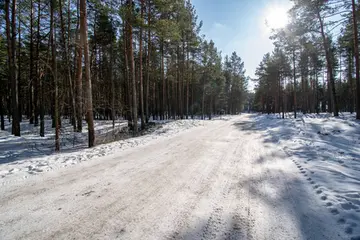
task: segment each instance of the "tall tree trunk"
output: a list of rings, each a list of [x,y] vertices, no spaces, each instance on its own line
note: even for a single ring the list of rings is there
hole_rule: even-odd
[[[349,112],[352,114],[354,110],[354,104],[353,87],[353,79],[352,75],[353,71],[353,67],[352,64],[353,58],[351,50],[349,50],[348,53],[348,77],[349,93],[348,91],[349,97]]]
[[[37,67],[36,65],[37,71],[37,82],[34,93],[34,100],[37,101],[38,99],[37,109],[35,109],[35,122],[37,118],[37,114],[40,114],[40,136],[43,137],[45,136],[45,130],[44,111],[44,107],[43,100],[44,96],[43,83],[43,75],[45,75],[40,72],[40,58],[39,54],[40,48],[40,22],[41,10],[40,6],[41,4],[41,0],[38,0],[38,4],[37,5],[38,9],[38,13],[37,36],[37,42],[36,61]],[[47,54],[46,61],[47,61],[45,74],[47,75],[48,70],[47,66],[49,65],[49,54],[50,38],[49,38],[47,50]],[[40,95],[39,93],[40,90]]]
[[[137,97],[136,86],[135,65],[134,59],[133,44],[133,25],[132,27],[133,21],[133,15],[132,11],[133,5],[133,0],[130,0],[128,5],[129,9],[128,16],[129,21],[127,21],[128,28],[128,32],[129,36],[128,37],[129,41],[128,45],[129,47],[128,51],[129,57],[129,70],[131,79],[132,89],[132,106],[133,130],[135,134],[136,134],[138,130],[137,123],[138,118],[137,115]]]
[[[204,107],[205,103],[205,77],[203,77],[203,82],[202,97],[202,119],[205,120],[204,110],[206,109],[204,109],[205,105]]]
[[[77,117],[76,115],[77,121],[77,132],[82,132],[82,118],[83,98],[82,73],[83,69],[82,68],[82,55],[83,57],[82,49],[82,44],[80,34],[80,30],[79,26],[77,26],[76,35],[76,53],[75,51],[76,59],[76,103],[77,113],[76,111]],[[78,19],[80,18],[79,13],[79,0],[78,0],[77,7],[77,11]]]
[[[114,56],[113,49],[113,40],[111,41],[110,50],[110,64],[109,68],[111,85],[111,115],[113,130],[115,127],[115,84],[113,74],[113,69],[114,59],[113,54]]]
[[[281,112],[281,77],[279,71],[278,73],[278,88],[277,92],[278,96],[277,95],[278,107],[277,112],[278,112],[280,116]]]
[[[41,0],[38,0],[38,4],[37,5],[38,9],[37,24],[37,28],[36,47],[36,67],[35,65],[36,70],[34,82],[34,115],[35,125],[36,127],[39,123],[38,121],[39,113],[39,90],[40,72],[40,68],[39,70],[40,64],[40,51],[39,53],[40,45],[40,25],[41,17],[40,19],[41,13],[40,6]]]
[[[129,61],[129,57],[128,53],[129,45],[128,47],[129,42],[128,35],[128,30],[127,32],[128,27],[126,27],[125,40],[125,52],[124,56],[125,60],[125,66],[126,76],[125,74],[126,82],[126,91],[127,111],[127,119],[131,128],[133,128],[133,116],[132,103],[131,84],[130,74]]]
[[[67,11],[67,33],[68,31],[67,46],[69,63],[71,66],[70,59],[70,58],[72,50],[70,46],[71,38],[72,34],[71,33],[71,13],[72,15],[71,6],[71,0],[68,0]],[[73,88],[73,92],[75,95],[75,87],[74,85]],[[72,79],[75,79],[74,75],[74,73],[72,73]],[[75,81],[77,80],[73,80]],[[75,83],[73,84],[75,85]],[[75,115],[74,117],[76,117]],[[71,67],[70,68],[71,70]],[[70,72],[71,74],[71,71]]]
[[[333,110],[332,91],[332,84],[331,86],[329,71],[327,74],[327,88],[328,92],[327,90],[328,99],[327,97],[328,101],[328,111],[330,114]]]
[[[195,58],[194,54],[192,54],[192,63],[191,80],[191,118],[194,119],[194,111],[193,107],[194,105],[194,82],[195,74],[195,70],[194,66]]]
[[[93,147],[95,143],[95,137],[93,117],[92,91],[90,72],[90,64],[88,44],[88,38],[87,17],[87,13],[86,0],[80,0],[80,21],[81,41],[83,45],[84,54],[85,72],[85,82],[86,104],[86,108],[88,128],[88,146]]]
[[[128,47],[129,42],[128,35],[129,37],[128,30],[128,25],[129,17],[127,16],[126,15],[125,22],[123,25],[123,37],[124,45],[123,43],[124,49],[123,47],[124,55],[124,62],[125,92],[125,97],[124,95],[125,102],[126,118],[128,121],[128,125],[130,129],[133,128],[132,113],[132,107],[131,101],[132,103],[131,92],[130,74],[129,71],[129,58],[128,53],[129,45]],[[126,2],[124,7],[128,7],[127,2]],[[121,1],[121,5],[123,6],[124,5],[123,1]]]
[[[315,110],[318,115],[319,113],[319,104],[318,89],[318,74],[316,69],[315,72],[315,83],[314,90],[315,94],[314,92],[315,98]]]
[[[330,51],[330,47],[324,31],[323,20],[321,17],[320,13],[320,9],[317,9],[317,16],[320,23],[320,27],[325,53],[327,65],[327,68],[329,76],[329,80],[331,91],[333,103],[334,116],[339,116],[338,100],[337,99],[335,86],[335,82],[333,70],[333,65],[331,61]]]
[[[140,87],[140,102],[141,120],[141,128],[142,130],[145,129],[145,125],[144,108],[144,102],[143,83],[143,69],[142,65],[143,59],[142,55],[143,49],[143,29],[144,28],[140,27],[139,46],[139,69]],[[141,0],[141,17],[142,21],[144,17],[144,11],[145,5],[144,0]]]
[[[34,98],[34,88],[36,88],[35,80],[36,76],[34,76],[35,71],[34,70],[34,45],[33,38],[34,40],[33,25],[34,11],[33,4],[33,0],[31,0],[30,3],[30,37],[30,57],[29,72],[30,82],[29,89],[30,109],[29,111],[30,115],[30,124],[34,123],[35,113],[37,106],[36,100]],[[35,125],[36,127],[39,123],[35,121]]]
[[[163,120],[165,119],[165,111],[166,93],[166,86],[165,82],[164,67],[164,46],[163,39],[161,39],[160,47],[161,61],[161,71],[162,89],[162,93],[161,110],[161,114],[160,119]]]
[[[75,119],[77,115],[76,112],[76,103],[75,99],[74,90],[71,72],[70,59],[69,54],[68,43],[66,43],[65,32],[65,25],[63,17],[63,13],[62,0],[60,0],[59,3],[60,22],[61,28],[61,33],[62,43],[64,51],[65,64],[67,69],[67,76],[69,83],[70,92],[71,104],[72,114],[71,118],[71,122],[73,126],[73,130],[76,131],[77,129],[76,125],[76,121]]]
[[[356,12],[356,7],[355,0],[352,0],[352,5],[353,25],[353,33],[355,60],[356,80],[356,119],[360,119],[360,75],[359,70],[360,72],[359,65],[359,57],[358,34],[358,30]]]
[[[177,46],[177,50],[176,55],[177,55],[176,62],[176,92],[174,95],[174,109],[176,106],[176,114],[179,116],[181,116],[181,109],[180,104],[181,106],[181,96],[180,98],[181,92],[181,88],[180,83],[181,85],[180,68],[180,48],[181,47]]]
[[[170,85],[170,81],[168,80],[166,81],[167,97],[167,114],[168,112],[167,117],[168,120],[171,116],[171,103],[170,105],[171,101],[170,90],[171,89]]]
[[[45,136],[45,124],[44,117],[45,113],[44,106],[44,93],[43,80],[43,76],[40,76],[39,74],[39,89],[40,93],[39,100],[39,104],[40,110],[39,108],[40,120],[40,136],[43,137]],[[47,56],[47,63],[49,63],[49,56]],[[46,77],[48,76],[47,72],[48,72],[46,69]]]
[[[52,72],[54,87],[54,92],[55,92],[54,97],[55,107],[54,105],[54,110],[55,132],[55,151],[59,151],[60,149],[60,141],[59,136],[60,132],[59,117],[59,113],[58,84],[57,73],[56,52],[56,46],[55,33],[54,12],[55,4],[55,0],[51,0],[50,5],[50,19],[51,24],[50,36],[51,40],[52,62]]]
[[[180,73],[181,73],[179,81],[179,110],[180,118],[183,119],[183,85],[185,65],[185,47],[184,38],[182,42],[182,46],[181,53],[182,51],[181,60],[181,69]]]
[[[3,104],[4,100],[3,102],[4,97],[1,94],[0,97],[0,128],[1,130],[5,130],[4,112],[4,102]]]
[[[145,107],[146,123],[148,123],[149,119],[149,102],[150,84],[150,62],[151,44],[151,32],[150,28],[151,20],[151,2],[152,1],[148,0],[148,20],[147,18],[148,24],[148,35],[147,39],[148,43],[147,48],[147,59],[146,78],[146,84],[145,103]]]
[[[157,87],[155,86],[157,86],[157,82],[156,79],[153,83],[152,100],[152,108],[153,120],[157,119],[158,110],[157,103],[159,100],[159,98],[157,98],[157,95],[159,95],[159,90],[158,92],[156,91]]]
[[[190,58],[189,53],[190,55],[189,48],[189,43],[187,43],[187,70],[186,87],[186,119],[188,119],[189,115],[189,90],[190,74]]]
[[[281,86],[281,91],[280,89],[282,98],[281,104],[282,112],[282,117],[284,120],[285,116],[285,106],[284,102],[285,96],[285,88],[284,90],[283,86]],[[285,81],[284,79],[284,84],[286,87]],[[280,79],[282,78],[280,74]],[[280,81],[281,83],[281,80]]]
[[[17,75],[18,93],[18,106],[19,122],[22,122],[22,109],[24,108],[22,103],[23,101],[22,95],[22,91],[21,85],[22,83],[21,78],[22,74],[21,72],[22,68],[21,63],[22,58],[21,57],[21,22],[19,17],[18,20],[18,45],[17,56],[18,54],[17,61]],[[33,111],[32,108],[32,98],[30,93],[30,97],[31,115]],[[32,122],[33,124],[33,120],[32,118]],[[18,4],[19,6],[19,1]],[[20,102],[19,100],[20,98]]]
[[[177,76],[179,76],[178,72],[179,72],[177,67],[176,76],[176,82],[174,79],[173,78],[171,82],[172,92],[172,99],[171,103],[172,107],[172,116],[175,121],[176,118],[176,106],[177,102],[176,95],[176,83],[177,82],[179,77]]]
[[[16,9],[16,0],[13,0],[12,5],[12,11],[11,9],[12,14],[11,23],[10,22],[10,0],[5,0],[5,8],[6,14],[5,12],[6,25],[7,47],[8,58],[9,70],[9,76],[11,84],[11,102],[12,124],[12,133],[16,136],[20,136],[20,128],[18,108],[18,86],[16,72],[16,58],[15,51],[16,25],[15,21]]]

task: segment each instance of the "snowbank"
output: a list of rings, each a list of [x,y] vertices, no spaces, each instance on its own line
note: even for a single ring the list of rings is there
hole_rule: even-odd
[[[0,131],[0,186],[19,179],[25,179],[32,175],[36,175],[45,172],[60,168],[69,166],[98,157],[104,156],[142,144],[149,142],[160,137],[168,137],[193,127],[204,125],[204,121],[194,120],[183,120],[159,122],[152,128],[146,131],[143,136],[116,141],[106,144],[102,144],[90,149],[86,148],[87,144],[87,129],[85,126],[82,133],[72,133],[71,126],[63,121],[61,140],[61,153],[54,153],[54,135],[51,126],[51,120],[46,120],[46,137],[42,138],[38,135],[39,128],[27,123],[22,123],[22,137],[15,137],[10,134],[11,130],[11,126],[7,125],[6,131]],[[112,121],[96,121],[95,124],[97,143],[110,142],[114,135],[114,131],[112,127]],[[115,133],[123,130],[128,124],[123,121],[118,121],[115,127]]]
[[[292,114],[286,114],[286,118],[282,120],[280,115],[258,115],[254,117],[256,122],[256,130],[265,132],[266,136],[266,141],[276,143],[283,148],[288,155],[298,167],[299,171],[304,177],[304,181],[308,181],[311,185],[315,194],[319,195],[319,200],[332,214],[336,216],[339,224],[343,225],[344,231],[351,236],[360,235],[360,192],[360,122],[355,120],[355,114],[343,113],[337,118],[333,117],[329,114],[299,114],[297,119],[294,119]]]

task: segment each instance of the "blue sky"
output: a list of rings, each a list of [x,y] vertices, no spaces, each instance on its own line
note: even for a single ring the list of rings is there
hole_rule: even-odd
[[[269,40],[270,30],[266,27],[265,22],[270,9],[275,7],[280,8],[289,9],[291,5],[289,0],[192,0],[200,20],[203,20],[202,34],[206,34],[206,39],[212,39],[219,50],[221,50],[223,57],[230,54],[235,50],[245,63],[246,74],[251,77],[255,77],[254,73],[264,54],[273,50],[273,46],[271,40]]]

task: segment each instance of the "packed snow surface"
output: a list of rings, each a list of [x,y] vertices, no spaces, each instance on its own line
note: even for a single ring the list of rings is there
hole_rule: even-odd
[[[212,121],[177,121],[166,123],[159,131],[169,130],[162,133],[153,133],[129,140],[142,142],[133,147],[122,148],[121,142],[101,145],[93,149],[74,152],[68,156],[92,155],[92,161],[85,161],[70,168],[60,168],[47,172],[41,172],[21,181],[10,181],[0,187],[0,239],[251,239],[255,240],[270,239],[360,239],[359,222],[360,193],[359,182],[359,144],[360,140],[359,125],[349,114],[336,119],[326,115],[301,115],[295,120],[289,114],[285,120],[272,115],[245,114],[240,116]],[[56,166],[55,156],[65,159],[66,153],[57,155],[50,155],[42,161],[50,161],[52,166]],[[21,177],[20,170],[13,172],[14,176]],[[0,167],[6,169],[9,163],[5,162]],[[190,122],[198,127],[188,128]],[[24,158],[20,165],[30,161]],[[97,151],[105,154],[92,154]]]

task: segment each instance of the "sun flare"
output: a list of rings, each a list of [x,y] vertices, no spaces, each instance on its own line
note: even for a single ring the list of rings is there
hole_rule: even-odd
[[[271,7],[265,12],[267,12],[265,20],[267,27],[271,29],[277,29],[285,27],[288,21],[287,9],[280,7]]]

